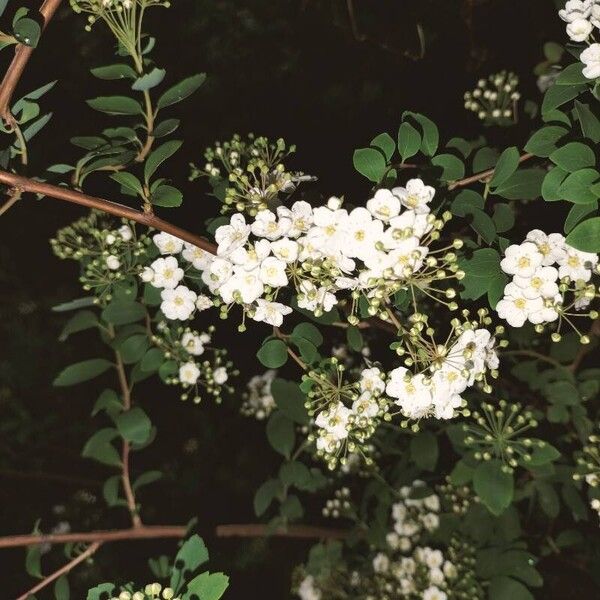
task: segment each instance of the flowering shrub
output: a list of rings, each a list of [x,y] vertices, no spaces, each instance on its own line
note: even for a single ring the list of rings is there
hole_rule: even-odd
[[[27,142],[48,121],[36,120],[25,130],[26,109],[38,117],[37,101],[48,85],[8,106],[3,114],[10,136],[10,168],[0,174],[10,196],[4,211],[29,192],[86,206],[91,212],[58,231],[51,243],[55,256],[77,262],[83,296],[54,308],[71,314],[60,339],[92,329],[106,346],[105,354],[69,365],[54,380],[55,387],[73,386],[111,372],[115,381],[100,392],[91,413],[102,424],[86,442],[81,455],[107,467],[103,496],[109,508],[124,511],[131,526],[123,536],[185,538],[190,527],[148,525],[136,491],[163,476],[156,470],[141,471],[133,459],[155,441],[157,428],[135,386],[152,377],[181,389],[181,400],[239,403],[239,412],[264,423],[267,442],[284,459],[279,471],[255,491],[255,516],[269,516],[267,534],[292,535],[301,519],[311,520],[305,496],[328,497],[319,516],[341,527],[310,530],[319,542],[296,570],[291,590],[303,600],[448,599],[530,600],[545,584],[538,564],[546,556],[573,552],[585,569],[600,549],[595,512],[600,512],[597,421],[600,377],[593,355],[599,336],[600,173],[598,169],[600,49],[593,36],[600,23],[600,6],[591,0],[570,0],[558,14],[567,24],[570,60],[549,83],[540,106],[529,100],[532,133],[523,147],[493,148],[485,140],[441,139],[437,124],[420,113],[404,111],[397,134],[381,133],[353,154],[354,167],[372,186],[364,198],[329,197],[309,202],[302,190],[316,178],[286,166],[296,147],[262,137],[238,135],[205,151],[202,166],[191,165],[190,181],[207,178],[216,204],[204,237],[160,219],[154,211],[181,206],[183,194],[168,177],[170,161],[183,143],[171,138],[181,123],[163,112],[196,93],[206,78],[200,73],[163,88],[168,73],[153,62],[154,39],[143,29],[146,11],[170,6],[159,0],[71,0],[75,12],[88,14],[86,30],[103,23],[116,41],[118,63],[91,69],[100,80],[116,80],[125,94],[89,99],[90,108],[115,117],[114,127],[71,140],[83,155],[72,164],[50,164],[45,178],[60,180],[60,186],[18,176],[27,163]],[[198,535],[190,535],[172,564],[164,557],[151,562],[158,584],[101,584],[89,590],[87,599],[218,600],[229,582],[221,573],[194,573],[209,557]],[[69,599],[68,572],[122,532],[45,539],[37,530],[28,542],[27,572],[42,579],[31,595],[55,581],[58,600]],[[485,125],[506,127],[507,139],[519,115],[518,77],[506,70],[481,80],[464,103]],[[243,382],[220,337],[219,320],[231,319],[264,368]],[[81,544],[67,546],[68,565],[44,578],[39,567],[41,542],[67,539]],[[561,211],[561,233],[531,228],[542,202],[555,202]],[[104,177],[128,206],[87,195],[83,190],[89,177]],[[42,30],[20,15],[11,44],[36,46]]]

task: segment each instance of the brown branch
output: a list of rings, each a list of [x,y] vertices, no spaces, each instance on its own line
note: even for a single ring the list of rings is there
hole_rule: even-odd
[[[27,600],[35,594],[63,575],[67,574],[76,566],[90,557],[99,549],[103,542],[96,542],[92,544],[84,551],[68,563],[53,573],[49,575],[24,594],[18,597],[17,600]]]
[[[127,206],[82,193],[66,187],[57,186],[24,177],[4,171],[0,171],[0,183],[10,186],[19,188],[24,192],[28,192],[45,195],[51,198],[85,206],[89,208],[99,210],[116,216],[126,218],[146,226],[166,232],[192,244],[212,254],[216,253],[216,245],[203,238],[159,218],[153,214],[145,213],[131,208]]]
[[[349,530],[335,529],[316,526],[300,525],[284,527],[271,530],[268,525],[260,524],[226,524],[217,526],[216,531],[217,537],[279,537],[301,539],[323,539],[338,540],[347,538],[349,534]]]
[[[20,199],[22,192],[19,188],[12,188],[9,193],[6,201],[0,208],[0,217],[4,214]]]
[[[12,121],[12,115],[10,111],[10,104],[16,87],[35,48],[20,44],[16,47],[14,57],[6,72],[4,77],[0,85],[0,117],[10,122]],[[62,0],[45,0],[39,10],[42,20],[42,29],[44,29],[55,13]]]
[[[56,534],[30,534],[0,537],[0,549],[45,544],[59,544],[89,542],[109,542],[148,539],[169,538],[183,538],[187,532],[187,526],[167,525],[150,526],[144,525],[138,528],[131,528],[119,530],[102,530],[87,532]]]
[[[460,180],[451,183],[448,187],[449,190],[453,190],[457,188],[466,186],[492,177],[496,169],[494,168],[484,171]],[[519,163],[524,162],[536,156],[530,153],[526,153],[521,155],[519,159]]]

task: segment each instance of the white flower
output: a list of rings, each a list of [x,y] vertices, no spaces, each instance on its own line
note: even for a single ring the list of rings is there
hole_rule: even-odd
[[[271,249],[271,242],[265,239],[261,239],[255,243],[246,247],[241,247],[232,252],[228,258],[235,264],[241,266],[246,270],[252,270],[259,266],[263,260],[269,256]]]
[[[233,273],[233,266],[229,260],[218,257],[212,261],[208,269],[202,273],[202,280],[209,288],[211,292],[217,291],[224,283],[230,279]]]
[[[181,340],[181,344],[186,351],[191,354],[198,356],[204,354],[204,346],[201,340],[200,336],[194,334],[190,332],[183,333]]]
[[[436,586],[430,586],[424,591],[422,596],[423,600],[447,600],[448,597],[446,593],[442,591]]]
[[[213,371],[213,381],[218,385],[223,385],[228,379],[228,375],[227,371],[225,367],[219,367]]]
[[[593,25],[586,19],[577,19],[567,24],[566,29],[567,34],[572,41],[577,42],[582,42],[587,40],[593,29]]]
[[[352,412],[349,408],[346,407],[343,403],[338,401],[337,404],[331,406],[319,413],[315,421],[316,426],[323,429],[337,441],[345,439],[348,435],[347,425]]]
[[[193,267],[200,271],[206,270],[214,259],[214,255],[190,243],[185,243],[185,247],[182,252],[182,255],[185,260],[192,263]]]
[[[320,206],[313,211],[314,225],[307,233],[307,237],[311,244],[316,248],[328,256],[333,256],[337,254],[341,254],[347,245],[347,240],[344,234],[346,222],[348,218],[348,214],[345,209],[341,209],[333,211],[325,206]]]
[[[203,294],[199,294],[197,298],[196,303],[196,307],[199,311],[203,311],[213,307],[213,301],[207,296]]]
[[[146,266],[142,271],[140,274],[140,278],[146,283],[151,283],[154,277],[154,272],[150,267]]]
[[[175,288],[184,276],[184,271],[179,267],[177,259],[173,256],[166,256],[168,257],[156,259],[151,265],[154,275],[152,281],[152,286],[159,288]]]
[[[174,289],[166,289],[162,290],[161,295],[162,300],[161,309],[167,319],[176,320],[186,320],[190,318],[195,308],[195,301],[197,297],[196,293],[184,286],[179,286]]]
[[[252,315],[253,320],[266,323],[278,327],[282,325],[283,321],[283,316],[291,313],[293,309],[280,303],[267,301],[263,299],[258,299],[256,302],[257,306],[253,316]]]
[[[580,59],[586,66],[581,70],[584,76],[589,79],[597,79],[600,75],[600,44],[596,43],[593,43],[580,54]]]
[[[395,403],[401,408],[404,415],[409,418],[413,418],[417,419],[425,416],[430,412],[432,404],[432,392],[431,385],[426,384],[423,374],[413,376],[403,366],[390,371],[390,378],[386,387],[386,393],[391,397],[396,398]]]
[[[299,249],[297,242],[286,238],[272,242],[270,246],[274,256],[288,264],[297,261]]]
[[[118,232],[121,237],[123,241],[127,242],[131,240],[133,236],[133,234],[132,230],[129,226],[124,224],[120,228],[119,226]]]
[[[246,224],[244,216],[239,213],[235,213],[230,220],[230,224],[218,227],[215,233],[215,239],[218,245],[217,254],[220,256],[226,256],[238,248],[244,245],[248,239],[251,229],[250,225]]]
[[[435,188],[425,185],[423,181],[418,179],[411,179],[407,182],[405,187],[397,187],[392,189],[392,193],[398,196],[403,206],[413,210],[417,213],[426,213],[430,210],[428,205],[435,195]]]
[[[564,9],[559,10],[559,17],[564,21],[568,23],[581,19],[587,19],[590,14],[590,0],[568,0],[565,5]]]
[[[496,307],[499,317],[505,319],[512,327],[522,327],[531,314],[535,312],[540,311],[544,308],[544,300],[540,297],[531,300],[525,296],[522,289],[512,282],[505,287],[504,296],[498,303]]]
[[[388,556],[383,553],[378,553],[373,560],[373,570],[377,573],[384,573],[388,571],[390,563]]]
[[[360,378],[360,386],[361,392],[367,392],[378,395],[384,392],[385,388],[385,384],[382,378],[382,373],[380,369],[376,367],[365,369],[361,371]]]
[[[431,230],[432,226],[426,213],[418,213],[413,210],[407,210],[390,220],[390,228],[386,230],[383,240],[387,248],[391,249],[395,248],[398,243],[409,237],[415,237],[420,239],[423,235]]]
[[[369,418],[375,417],[379,412],[379,404],[370,392],[364,392],[353,402],[352,411],[359,416],[363,416]]]
[[[282,287],[288,285],[288,279],[285,271],[286,263],[283,261],[273,256],[271,256],[262,261],[260,268],[260,279],[264,284],[274,288]]]
[[[374,197],[367,201],[367,208],[374,217],[382,221],[386,222],[400,214],[401,205],[399,198],[387,189],[381,189],[376,191]]]
[[[513,275],[518,275],[522,277],[532,277],[538,266],[540,266],[543,260],[543,256],[534,243],[527,241],[519,245],[512,245],[507,248],[505,252],[505,258],[501,261],[500,266],[504,272]]]
[[[192,361],[184,363],[180,366],[179,371],[179,379],[182,384],[190,385],[194,385],[197,381],[200,375],[200,370],[196,364]]]
[[[348,257],[356,257],[364,260],[370,256],[377,252],[376,243],[381,239],[383,231],[383,225],[381,221],[373,218],[368,210],[362,207],[358,207],[353,210],[345,221],[346,243],[341,247],[341,252]]]
[[[558,278],[558,272],[556,268],[552,267],[546,267],[542,266],[537,269],[532,277],[522,277],[515,275],[513,279],[514,283],[523,290],[524,296],[530,299],[534,299],[540,296],[544,298],[554,297],[559,291],[557,282]]]
[[[304,578],[300,585],[298,589],[298,595],[301,600],[321,600],[322,596],[320,591],[315,586],[315,581],[313,577],[309,575]]]
[[[153,241],[159,250],[161,254],[177,254],[182,251],[184,241],[170,234],[162,232],[153,236]]]
[[[278,207],[277,212],[280,217],[288,217],[291,221],[291,226],[287,233],[287,237],[296,238],[309,230],[313,222],[313,214],[312,207],[306,201],[297,201],[292,205],[291,210],[284,207]]]
[[[548,235],[539,229],[529,231],[525,240],[535,243],[538,249],[544,257],[542,263],[545,266],[549,266],[558,261],[565,255],[565,239],[563,235],[559,233],[552,233]]]
[[[258,237],[266,238],[269,240],[277,240],[287,233],[292,224],[292,220],[289,217],[283,216],[278,220],[276,214],[269,210],[260,210],[257,214],[251,228],[253,234]]]
[[[218,292],[222,299],[228,304],[240,300],[246,304],[250,304],[259,298],[264,293],[264,285],[260,278],[258,268],[251,271],[247,271],[241,267],[235,267],[232,275],[224,284],[220,286]]]
[[[336,296],[324,287],[317,288],[316,286],[309,281],[305,280],[300,283],[300,289],[301,295],[298,296],[298,306],[307,310],[314,311],[319,308],[326,312],[330,312],[337,302]]]
[[[115,270],[119,269],[121,265],[120,261],[118,257],[113,255],[110,255],[106,257],[106,263],[107,267],[111,270]]]
[[[577,250],[570,246],[566,245],[566,252],[564,257],[558,261],[559,267],[558,273],[560,278],[567,277],[574,281],[581,280],[585,282],[589,281],[592,275],[592,271],[598,263],[598,255]]]

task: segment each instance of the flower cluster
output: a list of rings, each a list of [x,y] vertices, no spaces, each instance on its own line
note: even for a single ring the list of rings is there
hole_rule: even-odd
[[[296,290],[298,306],[318,316],[331,310],[339,302],[338,293],[350,293],[352,299],[348,319],[353,325],[358,322],[359,299],[367,302],[369,315],[389,320],[388,305],[389,298],[401,290],[411,290],[413,298],[421,293],[454,309],[457,303],[445,301],[456,296],[455,289],[439,289],[443,280],[460,279],[465,275],[458,267],[456,254],[450,250],[460,248],[463,242],[457,239],[449,246],[432,251],[428,245],[439,238],[439,232],[451,215],[445,212],[441,219],[431,215],[429,205],[436,191],[418,179],[411,179],[404,187],[378,190],[365,206],[346,211],[339,198],[331,198],[326,205],[314,208],[304,201],[295,202],[290,208],[281,206],[275,211],[261,209],[250,224],[240,212],[233,215],[229,224],[217,228],[215,236],[218,246],[216,258],[208,257],[201,266],[202,279],[221,304],[222,315],[226,316],[234,305],[241,306],[244,316],[278,326],[291,309],[276,300],[281,289],[291,285]]]
[[[114,220],[97,211],[91,211],[88,215],[79,219],[70,225],[59,230],[56,237],[49,241],[54,253],[58,258],[77,260],[81,265],[80,281],[86,291],[91,291],[102,306],[112,299],[114,287],[129,277],[137,274],[140,262],[144,260],[151,242],[150,237],[143,233],[139,234],[131,221],[123,220],[116,229]]]
[[[168,360],[160,368],[159,373],[167,384],[183,386],[184,391],[181,396],[181,400],[186,400],[191,396],[196,404],[201,402],[201,388],[219,404],[222,400],[223,391],[233,393],[233,388],[226,385],[230,377],[238,374],[230,361],[226,361],[227,350],[210,347],[214,326],[210,327],[208,332],[200,333],[192,329],[179,326],[174,328],[168,323],[164,321],[158,324],[156,334],[152,336],[152,341],[162,352],[163,358]],[[200,362],[199,357],[210,355],[210,359],[206,358]]]
[[[479,119],[488,123],[496,123],[501,124],[513,121],[516,117],[517,111],[517,104],[521,96],[517,89],[519,82],[518,76],[511,72],[502,71],[491,75],[487,79],[480,79],[475,89],[464,93],[464,105],[466,109],[477,114]]]
[[[161,6],[169,8],[170,4],[170,0],[70,0],[70,4],[75,13],[88,13],[88,23],[85,27],[86,31],[90,31],[93,24],[99,19],[103,19],[113,31],[121,33],[127,29],[123,24],[129,20],[129,15],[135,15],[136,10],[139,8],[145,9],[151,6]],[[124,13],[129,14],[126,19],[122,18]]]
[[[173,589],[169,587],[164,587],[158,583],[151,583],[144,586],[143,590],[132,592],[126,590],[120,592],[118,596],[114,596],[109,600],[181,600],[179,596],[175,597],[175,593]]]
[[[568,245],[561,233],[546,234],[540,230],[531,230],[522,244],[509,246],[500,265],[504,272],[513,276],[512,281],[504,288],[504,296],[498,303],[496,309],[500,317],[506,320],[512,327],[521,327],[528,321],[536,326],[536,331],[542,331],[545,324],[558,321],[557,330],[553,336],[554,341],[560,340],[561,323],[566,322],[578,331],[569,317],[582,316],[577,312],[568,312],[572,309],[576,311],[584,310],[597,295],[597,289],[590,281],[598,266],[598,255],[580,251]],[[593,318],[598,315],[594,310],[583,315]],[[581,336],[584,344],[590,340],[586,336]],[[566,299],[569,292],[571,299]]]
[[[590,488],[590,506],[600,517],[600,435],[596,434],[591,434],[588,439],[588,443],[583,448],[583,452],[577,459],[577,469],[573,477],[576,480],[584,479],[587,484]]]
[[[339,463],[345,464],[347,455],[356,452],[362,455],[367,463],[371,462],[366,443],[375,431],[381,419],[387,410],[387,401],[381,396],[385,389],[384,374],[379,368],[373,367],[362,370],[358,381],[348,382],[344,379],[345,367],[334,357],[327,361],[321,370],[313,370],[303,377],[309,388],[306,406],[311,416],[316,416],[314,421],[315,431],[309,435],[309,441],[316,441],[317,454],[326,460],[331,470]]]
[[[585,66],[582,71],[584,76],[590,79],[600,78],[600,44],[593,42],[594,28],[600,29],[600,2],[596,0],[567,0],[563,9],[559,10],[559,17],[566,22],[566,33],[572,42],[585,42],[590,45],[581,52],[580,59]]]
[[[537,422],[530,411],[523,411],[521,404],[509,404],[503,399],[495,406],[489,403],[482,403],[481,408],[482,412],[477,411],[473,412],[472,416],[474,423],[465,423],[462,428],[466,433],[465,444],[474,450],[474,459],[479,460],[489,460],[496,458],[502,461],[506,470],[511,471],[520,463],[527,463],[531,461],[531,454],[538,448],[544,448],[546,444],[543,440],[535,439],[524,434],[531,429],[537,427]]]
[[[325,505],[322,510],[322,513],[324,517],[336,519],[346,517],[351,515],[352,507],[350,500],[350,491],[348,487],[343,487],[335,491],[334,498],[327,500]]]
[[[287,171],[283,163],[296,150],[294,145],[287,147],[285,141],[280,138],[274,144],[264,137],[257,137],[250,133],[244,141],[237,133],[232,140],[221,143],[217,142],[214,147],[208,148],[204,155],[206,162],[202,169],[192,165],[190,180],[194,180],[202,176],[208,177],[216,194],[218,189],[226,185],[222,198],[223,204],[222,213],[234,211],[255,216],[259,211],[268,209],[276,204],[281,194],[290,195],[301,181],[313,179],[302,174]]]
[[[399,367],[391,371],[385,390],[388,396],[394,398],[401,414],[408,419],[419,419],[432,415],[439,419],[449,419],[454,417],[456,410],[466,403],[460,395],[469,387],[481,381],[485,390],[490,391],[489,384],[483,383],[488,369],[495,377],[499,361],[495,348],[496,340],[488,330],[478,326],[477,320],[461,324],[455,319],[451,335],[443,346],[423,337],[420,341],[419,348],[421,352],[413,352],[407,359],[409,365],[424,363],[424,368],[415,374],[404,367]],[[490,320],[484,316],[485,322]]]
[[[241,409],[241,413],[245,416],[253,416],[258,420],[263,420],[269,417],[271,413],[276,406],[275,401],[271,392],[271,385],[277,373],[275,370],[269,370],[261,375],[256,375],[250,379],[247,385],[247,391],[244,395],[244,400]]]

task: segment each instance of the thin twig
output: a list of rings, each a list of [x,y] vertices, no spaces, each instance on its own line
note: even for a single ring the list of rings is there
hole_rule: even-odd
[[[482,172],[481,172],[460,180],[456,181],[452,183],[448,186],[448,190],[453,190],[457,188],[466,186],[492,177],[495,171],[495,167]],[[526,153],[521,155],[519,159],[519,163],[524,162],[536,156],[530,153]]]
[[[349,530],[337,529],[333,529],[324,527],[303,525],[293,525],[272,530],[268,525],[260,524],[227,524],[217,526],[216,531],[217,537],[279,537],[301,539],[329,539],[336,540],[348,538]]]
[[[13,188],[10,192],[7,200],[0,208],[0,217],[4,214],[20,199],[22,191],[18,188]]]
[[[291,349],[287,343],[289,336],[283,333],[278,327],[274,326],[273,328],[273,332],[276,337],[285,342],[288,354],[304,371],[308,371],[308,365]]]
[[[110,542],[134,540],[166,538],[183,538],[187,532],[187,526],[169,525],[162,525],[154,526],[144,525],[138,528],[130,528],[118,530],[102,530],[87,532],[56,534],[30,534],[0,537],[0,548],[9,548],[45,544],[59,544],[89,542]]]
[[[45,577],[45,578],[24,594],[18,597],[17,600],[27,600],[35,594],[63,575],[67,574],[76,566],[90,557],[99,549],[103,542],[95,542],[88,547],[85,551],[80,554],[68,563],[53,573]]]
[[[79,192],[66,187],[57,186],[24,177],[4,171],[0,171],[0,183],[19,188],[24,192],[36,193],[52,198],[69,202],[105,212],[116,216],[126,218],[146,226],[160,230],[173,235],[198,247],[212,254],[216,254],[217,246],[204,238],[176,226],[159,218],[153,214],[145,213],[120,204]]]
[[[22,44],[18,44],[15,50],[15,54],[10,64],[0,85],[0,116],[10,123],[12,118],[10,110],[10,104],[16,87],[33,52],[34,48]],[[45,0],[39,10],[39,12],[42,17],[42,28],[45,28],[54,15],[62,0]]]

